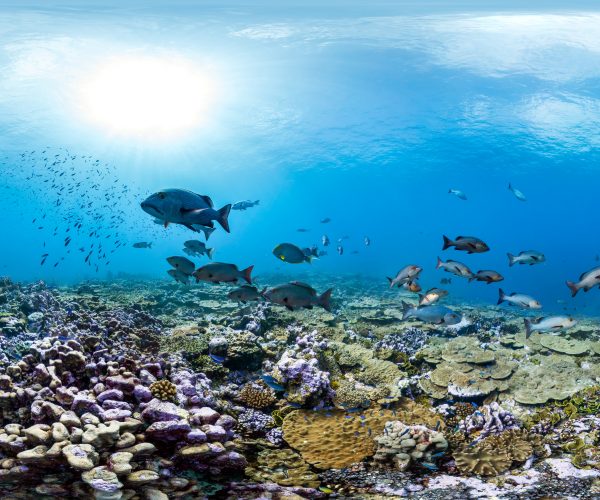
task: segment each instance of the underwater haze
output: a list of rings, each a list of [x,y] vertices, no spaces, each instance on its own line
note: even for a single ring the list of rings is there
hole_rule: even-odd
[[[536,295],[549,310],[562,309],[562,299],[573,309],[597,314],[597,293],[571,300],[564,282],[594,266],[600,240],[594,228],[599,154],[599,14],[585,10],[507,11],[450,10],[443,3],[416,10],[407,5],[373,7],[374,16],[351,8],[309,9],[236,5],[216,7],[190,3],[180,9],[133,3],[127,8],[58,3],[56,8],[4,6],[2,14],[1,86],[2,206],[4,220],[1,271],[20,280],[42,279],[56,284],[123,273],[164,277],[166,257],[179,251],[189,232],[180,228],[159,229],[137,206],[147,195],[165,188],[182,188],[211,196],[219,206],[244,199],[260,200],[260,206],[231,214],[231,235],[219,231],[210,239],[219,260],[255,266],[257,275],[275,271],[336,276],[349,274],[385,278],[410,261],[423,265],[426,287],[438,285],[443,273],[434,270],[443,235],[476,235],[488,243],[493,251],[469,260],[473,268],[503,270],[507,288]],[[93,119],[86,87],[107,60],[145,58],[184,59],[211,81],[199,122],[161,137],[120,130],[118,113],[107,123]],[[271,256],[272,247],[285,240],[305,247],[319,243],[324,233],[334,242],[326,257],[294,271]],[[96,241],[88,235],[96,229],[108,248],[116,237],[123,244],[111,257],[88,266],[78,249]],[[491,285],[452,283],[454,297],[493,301],[498,293]],[[539,266],[508,268],[506,254],[531,249],[545,253],[547,262]],[[84,182],[72,191],[61,191],[65,177],[46,183],[48,166],[61,151],[69,151],[67,160],[57,165],[57,171],[74,169],[67,182]],[[64,240],[69,223],[81,216],[83,223],[65,256]],[[99,177],[85,168],[81,159],[89,155],[109,174]],[[507,189],[509,182],[525,193],[527,202],[518,201]],[[136,241],[153,241],[152,252],[131,248]],[[342,257],[335,252],[336,239],[346,235]],[[463,190],[467,202],[448,194],[450,188]],[[111,227],[108,223],[113,212],[122,214]],[[45,216],[43,230],[31,220]],[[81,199],[92,202],[87,210],[76,203]],[[46,265],[39,265],[43,253],[50,253]],[[367,249],[362,241],[366,235],[373,242]]]
[[[596,1],[494,1],[54,0],[0,0],[0,499],[63,498],[106,500],[437,499],[600,499],[600,235],[597,221],[600,180],[600,4]]]

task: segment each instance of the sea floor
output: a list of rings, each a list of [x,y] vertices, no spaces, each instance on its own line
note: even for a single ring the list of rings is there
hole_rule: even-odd
[[[0,498],[197,499],[312,498],[495,498],[499,499],[600,498],[600,321],[584,318],[573,331],[559,335],[535,334],[525,339],[522,316],[514,309],[461,303],[460,309],[469,319],[451,328],[401,320],[400,299],[411,300],[415,295],[384,292],[357,279],[335,278],[334,307],[331,313],[318,308],[294,311],[264,302],[241,304],[227,300],[228,286],[186,286],[165,281],[118,280],[52,288],[43,283],[21,284],[0,278]],[[328,279],[313,284],[320,292],[329,286]]]

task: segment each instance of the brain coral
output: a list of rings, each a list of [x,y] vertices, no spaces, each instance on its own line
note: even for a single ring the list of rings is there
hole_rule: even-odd
[[[430,427],[443,427],[438,416],[425,407],[406,399],[397,409],[391,410],[370,409],[360,413],[349,413],[338,410],[327,412],[318,412],[306,410],[296,410],[286,416],[282,427],[285,440],[294,448],[299,451],[307,462],[321,469],[346,467],[373,455],[375,451],[374,437],[381,434],[387,421],[400,420],[408,424],[424,424]]]

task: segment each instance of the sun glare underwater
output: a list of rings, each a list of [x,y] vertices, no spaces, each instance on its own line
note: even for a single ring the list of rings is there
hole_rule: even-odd
[[[0,199],[3,225],[0,265],[0,497],[5,498],[191,499],[316,498],[600,498],[600,236],[597,225],[600,154],[600,10],[592,4],[489,2],[249,2],[90,2],[62,0],[48,4],[28,0],[0,6]]]

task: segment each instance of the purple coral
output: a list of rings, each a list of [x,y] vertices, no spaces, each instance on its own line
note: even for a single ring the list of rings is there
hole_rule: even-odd
[[[499,434],[507,430],[515,429],[519,428],[516,418],[513,414],[503,409],[496,401],[488,405],[483,406],[479,412],[479,410],[470,415],[459,423],[460,430],[469,435],[474,432],[481,431],[477,439],[480,440],[490,435]]]

